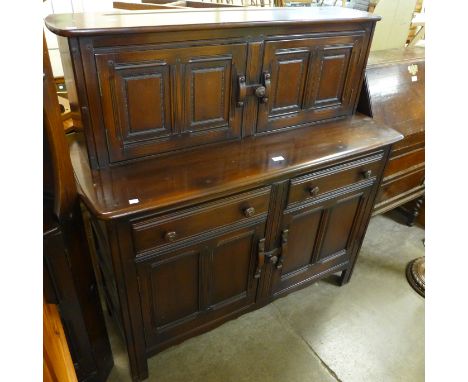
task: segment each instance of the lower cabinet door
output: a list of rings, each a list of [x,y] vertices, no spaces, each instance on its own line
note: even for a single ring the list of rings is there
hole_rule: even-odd
[[[176,342],[178,338],[196,328],[244,310],[255,302],[255,295],[258,282],[255,276],[258,253],[257,248],[264,234],[265,222],[252,226],[246,227],[216,236],[176,250],[166,250],[149,259],[137,263],[138,278],[147,347],[150,351],[164,345],[166,341]]]
[[[286,209],[283,215],[281,238],[281,252],[273,277],[273,295],[279,295],[316,278],[324,273],[346,268],[358,240],[357,230],[362,220],[370,189],[365,189],[323,201],[327,196],[313,200],[309,203],[290,207]]]

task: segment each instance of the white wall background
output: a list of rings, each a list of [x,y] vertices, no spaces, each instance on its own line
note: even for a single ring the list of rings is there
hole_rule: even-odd
[[[70,13],[93,12],[105,12],[113,10],[112,4],[113,0],[47,0],[42,3],[43,9],[43,19],[50,14]],[[49,51],[53,73],[55,77],[63,76],[63,72],[56,36],[52,33],[44,26],[46,40]]]

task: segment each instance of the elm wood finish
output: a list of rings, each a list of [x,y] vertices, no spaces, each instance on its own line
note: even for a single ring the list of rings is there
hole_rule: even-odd
[[[105,381],[113,365],[112,355],[97,292],[96,283],[84,234],[77,192],[70,159],[68,146],[63,129],[56,92],[45,39],[43,39],[43,68],[44,72],[43,93],[44,171],[43,224],[43,271],[45,303],[57,305],[64,328],[76,373],[79,381]]]
[[[147,378],[146,358],[165,348],[220,324],[247,311],[260,307],[275,298],[302,287],[328,274],[341,271],[343,284],[349,280],[365,231],[391,143],[401,139],[401,135],[367,117],[357,115],[349,119],[260,137],[250,137],[239,141],[213,146],[209,151],[201,148],[171,156],[97,170],[90,169],[83,136],[77,133],[71,143],[71,154],[80,194],[90,212],[107,302],[126,339],[134,380]],[[321,186],[321,191],[312,196],[309,191],[316,183]],[[286,160],[276,163],[270,159],[281,154]],[[295,197],[288,202],[292,187],[296,189]],[[140,203],[128,204],[130,199],[138,199]]]
[[[378,16],[354,10],[327,7],[304,10],[286,9],[163,11],[141,13],[97,14],[52,15],[46,18],[46,27],[58,34],[65,75],[69,82],[71,111],[81,111],[91,167],[102,168],[154,155],[166,154],[203,145],[295,128],[306,124],[350,116],[355,109],[371,38]]]
[[[374,214],[382,213],[397,207],[407,216],[407,225],[412,225],[419,214],[419,210],[423,203],[424,192],[425,142],[424,101],[425,97],[425,69],[424,48],[418,47],[397,49],[372,52],[369,57],[364,84],[358,108],[359,111],[371,116],[376,120],[394,128],[403,134],[405,138],[393,146],[382,184],[375,205]],[[409,202],[413,202],[410,208],[403,207]],[[413,81],[412,76],[416,76],[417,80]]]
[[[83,118],[84,132],[70,136],[72,161],[80,195],[88,211],[106,302],[125,338],[134,381],[148,377],[147,358],[161,350],[302,287],[330,273],[341,272],[341,283],[349,282],[392,144],[403,138],[399,133],[362,115],[353,115],[375,23],[379,18],[366,13],[339,9],[310,10],[266,9],[254,10],[167,11],[113,16],[59,15],[47,17],[48,28],[61,35],[58,42],[65,61],[64,71],[73,86]]]

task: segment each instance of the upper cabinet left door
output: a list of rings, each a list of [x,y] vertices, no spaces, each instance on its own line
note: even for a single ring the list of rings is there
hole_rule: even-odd
[[[127,49],[110,53],[99,53],[95,55],[98,72],[101,100],[109,157],[111,163],[231,139],[241,137],[241,113],[235,102],[235,82],[239,73],[245,73],[246,57],[246,44],[230,44],[186,48],[133,50]]]

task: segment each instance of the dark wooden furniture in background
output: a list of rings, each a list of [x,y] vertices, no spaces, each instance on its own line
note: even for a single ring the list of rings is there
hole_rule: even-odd
[[[68,87],[73,86],[83,121],[84,134],[76,134],[71,145],[71,156],[81,197],[89,213],[106,301],[126,340],[133,380],[142,380],[148,376],[147,358],[159,351],[333,273],[341,272],[341,284],[349,281],[361,245],[392,144],[403,136],[366,116],[354,114],[377,16],[347,9],[329,7],[317,9],[187,10],[109,15],[50,15],[46,20],[47,27],[58,35]]]
[[[43,283],[45,304],[56,304],[62,321],[78,381],[105,381],[113,365],[113,360],[98,294],[90,256],[84,232],[78,196],[67,142],[65,136],[45,39],[44,38],[43,57],[44,78],[43,87],[44,185],[43,208]],[[55,311],[52,308],[45,306],[45,311]]]
[[[407,215],[407,224],[412,225],[417,217],[423,202],[424,195],[425,161],[425,62],[424,55],[425,49],[421,47],[413,47],[372,52],[369,57],[365,79],[361,94],[358,111],[373,117],[377,121],[385,124],[401,132],[405,138],[393,146],[388,165],[384,174],[384,178],[377,197],[374,214],[382,213],[398,207]]]

